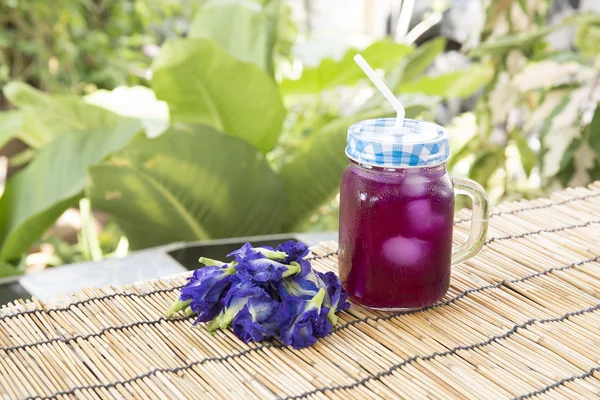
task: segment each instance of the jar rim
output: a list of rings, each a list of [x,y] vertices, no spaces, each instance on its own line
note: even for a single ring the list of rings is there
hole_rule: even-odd
[[[359,162],[375,166],[395,168],[408,168],[434,166],[447,161],[450,155],[449,133],[445,128],[432,122],[410,119],[404,119],[402,128],[395,128],[396,118],[381,118],[361,121],[351,125],[348,129],[346,155],[350,158]]]
[[[422,169],[426,169],[439,167],[448,163],[448,159],[443,160],[435,164],[422,165],[410,166],[401,166],[389,167],[385,165],[373,164],[365,162],[362,160],[358,160],[349,155],[347,151],[345,151],[347,158],[351,161],[359,165],[360,166],[364,164],[372,167],[387,169],[398,169],[396,170],[411,169],[415,170]]]

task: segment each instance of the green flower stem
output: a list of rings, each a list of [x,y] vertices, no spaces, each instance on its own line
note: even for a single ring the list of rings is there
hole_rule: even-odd
[[[221,267],[225,265],[226,265],[226,263],[216,260],[204,257],[201,257],[198,261],[206,266],[217,266]]]
[[[262,254],[268,258],[272,260],[281,260],[286,259],[287,255],[285,252],[278,251],[274,251],[261,248],[256,249]]]
[[[168,318],[172,317],[173,315],[182,310],[184,310],[188,307],[191,302],[191,300],[184,301],[178,300],[170,307],[170,309],[166,311],[165,316]]]
[[[320,311],[326,293],[326,289],[324,288],[320,288],[318,293],[309,301],[307,305],[307,309],[314,308],[318,309]]]
[[[191,308],[191,307],[188,306],[184,311],[185,316],[188,317],[193,315],[196,314]]]
[[[236,264],[237,265],[239,264],[235,261],[234,261],[229,264],[229,265],[225,270],[225,271],[227,274],[228,275],[232,275],[236,273],[237,271],[235,268]]]
[[[220,329],[220,315],[217,316],[207,324],[207,329],[209,332],[213,332],[219,329]]]
[[[291,262],[289,266],[287,271],[283,273],[282,277],[284,278],[297,274],[301,271],[301,267],[299,263],[295,262]]]
[[[332,325],[333,326],[335,326],[338,322],[338,318],[336,314],[335,313],[335,308],[331,308],[328,313],[327,316],[328,319]]]

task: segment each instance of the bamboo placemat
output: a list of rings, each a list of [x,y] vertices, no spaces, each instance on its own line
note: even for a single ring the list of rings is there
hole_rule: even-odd
[[[340,317],[341,323],[335,327],[333,334],[298,352],[275,342],[245,345],[228,330],[210,334],[203,327],[191,328],[192,318],[166,320],[162,315],[186,280],[182,277],[127,286],[85,290],[52,302],[22,301],[7,305],[0,312],[0,392],[4,398],[161,399],[226,398],[243,399],[274,398],[392,399],[403,398],[481,399],[512,398],[588,398],[600,395],[600,182],[587,188],[569,189],[548,199],[507,203],[493,210],[488,238],[484,249],[474,258],[454,268],[450,290],[443,301],[424,310],[391,314],[370,311],[355,305]],[[336,270],[336,243],[325,243],[313,250],[313,265],[320,270]],[[468,213],[460,212],[455,227],[456,240],[463,240],[469,229]]]

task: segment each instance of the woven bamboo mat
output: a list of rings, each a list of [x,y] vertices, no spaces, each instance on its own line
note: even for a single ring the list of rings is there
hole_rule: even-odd
[[[355,305],[341,316],[333,334],[307,349],[295,351],[276,342],[245,345],[228,330],[211,335],[202,327],[192,329],[190,317],[167,321],[162,316],[165,309],[175,299],[184,277],[115,288],[89,289],[51,302],[23,301],[5,306],[0,312],[0,392],[4,398],[161,399],[226,398],[243,399],[276,398],[390,399],[405,398],[479,399],[522,398],[566,398],[579,399],[600,397],[600,182],[588,188],[569,189],[548,199],[504,204],[492,211],[488,240],[483,250],[474,258],[454,268],[451,287],[443,301],[424,310],[392,314],[369,311]],[[313,250],[313,265],[320,270],[336,270],[336,243],[325,243]],[[463,240],[469,229],[468,213],[459,213],[455,229],[456,240]]]

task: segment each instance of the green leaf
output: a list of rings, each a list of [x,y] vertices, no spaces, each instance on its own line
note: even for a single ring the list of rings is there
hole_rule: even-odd
[[[231,55],[239,60],[253,63],[273,76],[274,71],[273,64],[273,51],[275,43],[279,1],[270,2],[265,6],[251,0],[212,0],[202,5],[191,25],[189,37],[210,39],[214,41]]]
[[[562,160],[568,155],[567,151],[574,140],[580,140],[582,134],[581,129],[577,123],[579,116],[580,104],[587,99],[589,93],[587,88],[580,88],[568,92],[563,90],[552,91],[547,94],[544,102],[540,105],[536,111],[541,110],[545,111],[539,132],[539,139],[541,143],[540,156],[540,170],[543,179],[552,177],[558,173],[563,166],[561,164]],[[539,121],[539,117],[534,119]]]
[[[540,128],[539,135],[541,141],[543,141],[545,137],[551,129],[554,119],[562,113],[565,109],[571,100],[571,94],[567,92],[554,107],[548,116],[544,120]]]
[[[592,181],[600,180],[600,159],[599,161],[597,157],[594,167],[592,169],[588,170],[588,172]]]
[[[165,43],[154,63],[152,85],[158,99],[166,101],[169,105],[171,122],[198,123],[212,126],[219,131],[238,137],[252,144],[264,153],[270,151],[276,143],[282,128],[285,112],[276,83],[257,66],[236,60],[211,41],[204,39],[181,39]]]
[[[0,149],[11,139],[16,136],[20,129],[22,125],[23,121],[23,116],[21,112],[17,111],[6,111],[1,113],[0,114]]]
[[[558,171],[555,175],[556,179],[560,182],[562,186],[567,187],[576,170],[576,165],[574,158],[576,151],[580,146],[582,142],[581,138],[574,138],[569,144],[566,148],[565,148],[559,163]]]
[[[335,61],[329,58],[323,59],[318,67],[310,68],[305,68],[301,77],[296,80],[283,80],[280,86],[282,93],[289,94],[318,93],[325,89],[343,85],[349,86],[355,84],[361,79],[366,79],[364,72],[356,64],[353,58],[357,53],[361,53],[371,66],[372,68],[385,70],[398,63],[405,57],[413,51],[412,47],[396,43],[390,40],[381,40],[374,43],[362,51],[355,49],[351,49],[347,51],[341,61]]]
[[[285,203],[282,182],[267,164],[264,157],[252,146],[237,138],[224,134],[207,125],[173,127],[155,139],[139,138],[105,165],[90,167],[91,182],[87,193],[94,207],[102,209],[110,213],[128,237],[133,248],[142,248],[174,242],[270,233],[280,231]]]
[[[600,156],[600,107],[597,106],[593,117],[591,122],[589,126],[589,142],[591,146],[596,152]]]
[[[527,32],[522,32],[510,35],[506,35],[485,41],[470,51],[469,56],[477,58],[489,55],[500,57],[506,54],[511,50],[525,48],[532,45],[533,43],[563,26],[560,25],[548,26]]]
[[[8,163],[9,167],[17,168],[22,167],[30,163],[34,158],[37,153],[36,151],[30,148],[28,148],[12,156],[8,159]]]
[[[534,168],[537,162],[537,156],[535,152],[530,147],[524,134],[516,129],[511,132],[511,138],[515,143],[518,149],[520,155],[521,163],[526,174],[528,178],[529,177],[533,168]]]
[[[141,126],[138,120],[121,118],[120,122],[112,129],[98,129],[61,135],[41,150],[33,162],[7,182],[4,194],[0,201],[0,240],[2,244],[0,251],[0,260],[12,261],[20,257],[56,220],[66,209],[75,203],[85,186],[87,167],[102,161],[110,154],[126,145],[140,130]]]
[[[401,81],[393,85],[394,88],[401,84],[410,82],[424,71],[444,49],[446,44],[446,38],[436,38],[424,44],[416,49],[413,53],[408,55],[406,58],[407,63],[403,70]]]
[[[479,154],[469,169],[468,177],[472,179],[484,186],[487,186],[487,183],[496,170],[502,166],[505,160],[504,151],[503,147],[498,149],[490,150],[483,153]]]
[[[429,95],[437,95],[446,98],[465,98],[474,94],[493,79],[494,69],[490,64],[475,64],[465,70],[452,72],[434,77],[425,76],[414,82],[404,84],[399,87],[398,91],[404,93],[423,93]]]
[[[91,129],[113,129],[119,122],[121,117],[107,110],[83,102],[75,96],[55,95],[48,95],[22,82],[12,82],[3,87],[3,92],[12,104],[20,108],[23,114],[24,120],[18,137],[33,148],[40,148],[47,144],[60,135],[77,132],[85,132]]]
[[[348,127],[357,121],[374,118],[395,116],[395,112],[387,112],[380,110],[373,110],[360,114],[340,119],[330,123],[314,134],[311,141],[303,151],[281,169],[280,174],[286,187],[286,194],[288,206],[284,222],[284,230],[289,232],[294,230],[308,218],[325,202],[333,197],[338,192],[342,172],[348,164],[348,160],[344,152]],[[403,101],[406,111],[407,118],[413,118],[422,111],[425,106],[419,103],[411,103]]]
[[[488,55],[499,57],[504,55],[514,49],[525,48],[533,45],[536,41],[553,32],[566,26],[573,25],[581,25],[598,23],[600,16],[592,13],[586,14],[575,14],[564,19],[561,23],[550,26],[546,26],[529,31],[509,35],[505,35],[488,40],[484,42],[469,52],[470,57],[482,57]]]
[[[600,51],[600,25],[586,24],[580,27],[577,32],[575,40],[575,46],[581,50],[584,54],[588,55],[593,56],[597,55]]]
[[[4,278],[16,275],[21,275],[23,272],[17,268],[10,264],[0,261],[0,278]]]

